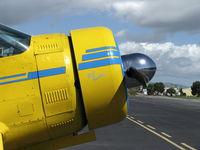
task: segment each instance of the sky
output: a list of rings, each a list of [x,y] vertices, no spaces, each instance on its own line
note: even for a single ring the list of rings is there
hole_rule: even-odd
[[[14,0],[1,0],[0,7],[0,23],[14,28],[31,35],[54,33],[62,33],[69,34],[69,30],[99,26],[104,26],[110,28],[113,32],[117,41],[122,54],[137,53],[144,53],[153,59],[157,66],[157,71],[152,81],[153,82],[169,82],[189,86],[191,86],[194,81],[200,80],[200,17],[200,4],[199,0],[127,0]]]

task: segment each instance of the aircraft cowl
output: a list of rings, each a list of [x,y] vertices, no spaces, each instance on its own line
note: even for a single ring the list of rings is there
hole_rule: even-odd
[[[151,80],[154,75],[156,71],[156,65],[153,60],[149,57],[143,54],[139,53],[132,53],[134,54],[123,55],[122,58],[125,75],[125,83],[127,88],[139,86],[141,85],[146,86],[146,82],[147,83]]]

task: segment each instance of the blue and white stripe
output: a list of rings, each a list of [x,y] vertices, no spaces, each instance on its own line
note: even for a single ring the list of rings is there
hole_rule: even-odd
[[[109,46],[105,46],[107,47],[103,47],[91,49],[86,50],[86,55],[85,53],[82,57],[82,63],[79,64],[78,68],[79,70],[83,70],[93,68],[105,66],[117,64],[122,64],[121,59],[121,57],[119,51],[117,47]]]
[[[118,50],[117,47],[109,46],[104,46],[106,47],[102,47],[91,49],[86,50],[86,53],[94,52],[104,50]]]
[[[118,56],[119,58],[120,54],[119,51],[102,51],[104,52],[100,52],[89,54],[83,55],[82,58],[83,61],[88,61],[89,60],[102,58],[107,57]]]

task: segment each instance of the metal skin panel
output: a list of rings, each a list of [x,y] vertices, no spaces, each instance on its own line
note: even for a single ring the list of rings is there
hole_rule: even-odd
[[[62,34],[51,34],[51,36],[50,37],[46,35],[43,35],[39,36],[39,41],[37,40],[33,42],[37,42],[35,43],[34,44],[34,53],[37,54],[51,53],[56,52],[63,52],[63,48],[64,46],[61,39],[62,38]]]
[[[95,132],[94,131],[90,131],[90,132],[79,134],[81,135],[74,136],[70,135],[69,137],[69,135],[61,137],[54,139],[50,139],[49,141],[45,141],[45,142],[32,145],[23,149],[24,150],[56,150],[67,147],[72,146],[79,144],[83,144],[84,143],[94,141],[96,140]]]
[[[85,125],[85,117],[81,103],[80,90],[77,90],[74,85],[75,80],[74,67],[72,64],[71,53],[67,36],[60,34],[55,34],[51,35],[32,36],[30,48],[22,54],[1,58],[0,64],[1,68],[0,77],[0,92],[1,96],[0,101],[0,133],[3,133],[4,145],[6,150],[19,149],[27,146],[46,141],[50,139],[70,135],[82,129]],[[57,47],[62,47],[62,51],[55,48],[52,50],[47,49],[47,51],[41,49],[35,53],[37,45],[42,45],[43,43],[51,45],[47,41],[56,43],[58,40],[61,45]],[[6,127],[2,126],[3,123]],[[48,40],[44,42],[44,39]],[[48,95],[48,100],[46,95],[46,94]]]
[[[76,62],[78,68],[78,72],[83,98],[89,128],[92,129],[118,122],[125,117],[127,112],[126,95],[125,89],[123,81],[123,73],[121,63],[121,58],[112,33],[109,29],[102,27],[98,27],[96,28],[91,28],[71,31],[72,42],[75,54]]]
[[[43,44],[51,45],[51,43],[60,43],[56,45],[58,48],[57,50],[55,46],[52,50],[46,49],[40,49],[40,52],[37,51],[36,59],[40,77],[39,82],[41,90],[43,105],[50,137],[53,138],[59,137],[64,135],[68,135],[78,131],[83,128],[85,124],[84,119],[84,114],[83,109],[80,102],[80,92],[76,90],[74,85],[75,81],[73,64],[72,63],[71,52],[68,37],[63,34],[50,34],[46,35],[37,36],[33,37],[34,47],[40,47],[37,45],[45,45]],[[40,70],[50,70],[51,68],[55,68],[51,71],[46,71],[41,72]],[[54,74],[47,77],[41,77],[47,74]],[[58,49],[61,50],[58,52]]]
[[[35,58],[33,54],[33,49],[32,51],[31,46],[28,50],[21,54],[1,58],[0,64],[1,68],[0,77],[0,96],[1,94],[0,103],[0,122],[4,123],[8,127],[8,131],[3,135],[5,147],[5,149],[15,149],[23,146],[27,144],[31,144],[37,142],[43,141],[48,139],[48,133],[41,99],[39,85],[37,78],[33,78],[28,80],[29,76],[29,73],[37,71],[37,68]]]

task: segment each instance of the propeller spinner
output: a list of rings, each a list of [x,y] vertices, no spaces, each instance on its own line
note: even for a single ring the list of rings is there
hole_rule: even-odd
[[[123,55],[122,57],[123,65],[125,73],[125,80],[126,86],[127,88],[134,87],[141,85],[146,86],[146,82],[147,83],[151,80],[154,75],[156,71],[156,65],[153,60],[149,57],[143,54],[139,53],[132,53],[134,54]]]

